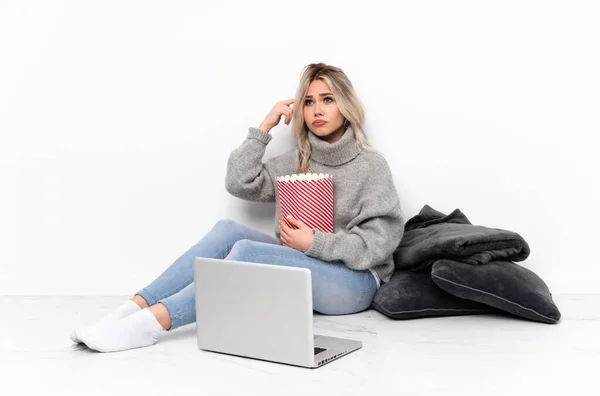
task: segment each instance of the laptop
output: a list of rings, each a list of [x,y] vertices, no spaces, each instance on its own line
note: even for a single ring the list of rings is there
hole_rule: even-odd
[[[317,368],[346,355],[362,347],[362,341],[313,334],[313,318],[311,273],[309,269],[258,263],[209,258],[194,257],[195,299],[198,349],[308,368]]]

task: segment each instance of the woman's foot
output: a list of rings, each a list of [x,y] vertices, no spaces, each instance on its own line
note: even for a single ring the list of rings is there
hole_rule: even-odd
[[[158,336],[164,331],[163,327],[154,315],[147,307],[137,312],[119,320],[106,322],[98,325],[83,328],[77,332],[78,338],[91,349],[101,352],[111,352],[122,351],[135,348],[139,348],[154,345],[158,340]]]
[[[74,329],[70,335],[71,340],[76,343],[81,343],[82,341],[78,335],[85,327],[93,327],[101,325],[105,323],[121,319],[139,311],[143,308],[134,300],[138,296],[136,295],[132,300],[128,300],[96,322],[89,325],[83,326],[78,326]]]

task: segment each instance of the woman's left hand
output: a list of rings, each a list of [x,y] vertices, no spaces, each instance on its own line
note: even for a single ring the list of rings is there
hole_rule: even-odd
[[[289,228],[283,220],[280,220],[280,238],[283,246],[291,247],[302,252],[306,252],[312,244],[314,237],[314,231],[299,220],[298,220],[290,216],[287,219],[291,224],[297,227],[297,229]]]

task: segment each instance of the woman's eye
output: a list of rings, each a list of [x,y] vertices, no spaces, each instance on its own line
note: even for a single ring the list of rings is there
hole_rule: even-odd
[[[333,98],[331,97],[326,97],[325,96],[324,101],[329,100],[332,102],[333,102]],[[311,103],[308,103],[313,101],[311,99],[307,99],[305,102],[305,105],[309,105]],[[325,103],[329,103],[331,102],[327,102]]]

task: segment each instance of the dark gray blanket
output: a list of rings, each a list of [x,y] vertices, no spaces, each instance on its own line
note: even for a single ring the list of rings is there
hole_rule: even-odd
[[[395,267],[399,270],[422,271],[430,271],[433,263],[440,258],[451,259],[473,265],[485,264],[493,260],[523,261],[530,255],[530,249],[525,240],[517,233],[501,229],[473,225],[458,208],[447,216],[426,204],[417,215],[407,221],[401,242],[394,254]]]

